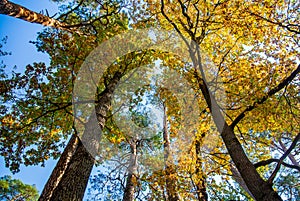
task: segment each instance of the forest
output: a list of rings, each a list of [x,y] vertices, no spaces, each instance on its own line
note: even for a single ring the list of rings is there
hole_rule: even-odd
[[[44,166],[49,159],[58,160],[42,191],[38,192],[35,188],[9,176],[0,177],[0,199],[7,201],[17,200],[60,201],[103,200],[142,201],[146,200],[181,201],[236,201],[240,200],[275,201],[297,201],[300,197],[300,42],[300,2],[295,0],[90,0],[51,0],[59,6],[59,11],[51,17],[46,8],[43,12],[31,10],[12,1],[0,0],[0,14],[30,23],[43,25],[41,32],[36,33],[36,41],[30,41],[38,51],[50,56],[50,64],[38,60],[23,64],[24,72],[14,71],[4,63],[0,63],[0,154],[4,159],[6,167],[13,173],[18,173],[21,166]],[[2,38],[0,44],[0,60],[10,54],[4,50],[7,38]]]

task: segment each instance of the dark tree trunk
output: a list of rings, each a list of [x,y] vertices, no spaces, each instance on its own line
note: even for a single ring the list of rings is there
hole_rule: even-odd
[[[247,193],[253,198],[255,197],[252,194],[249,190],[243,179],[237,169],[232,165],[231,165],[230,169],[232,173],[233,178]]]
[[[48,201],[51,197],[53,193],[53,192],[58,185],[64,174],[73,155],[76,150],[79,143],[79,139],[76,135],[72,135],[72,136],[68,143],[55,167],[50,176],[46,184],[45,185],[43,190],[39,198],[39,201]]]
[[[176,171],[175,171],[172,157],[171,152],[170,140],[167,125],[167,114],[166,109],[167,109],[165,105],[163,105],[164,109],[163,126],[163,133],[164,145],[163,143],[164,149],[164,160],[165,164],[166,182],[166,188],[168,201],[177,201],[179,200],[179,196],[177,192],[176,185],[176,181],[174,178],[175,173],[176,175]]]
[[[90,124],[95,121],[98,122],[101,129],[105,128],[104,127],[107,116],[107,112],[109,111],[111,99],[114,91],[118,83],[122,76],[122,74],[117,72],[112,79],[105,90],[99,95],[99,102],[95,108],[96,112],[96,116],[91,115],[89,120],[85,127],[85,131],[80,141],[79,139],[78,145],[76,149],[71,158],[70,162],[67,163],[66,157],[64,162],[57,164],[57,166],[67,164],[67,167],[55,167],[55,169],[65,169],[65,170],[59,182],[56,187],[52,185],[55,189],[44,190],[46,195],[52,194],[52,196],[48,199],[43,200],[56,201],[81,201],[83,198],[90,174],[92,170],[94,164],[94,160],[93,156],[97,153],[98,148],[98,143],[101,137],[101,130],[98,129],[99,127],[95,128]],[[51,175],[50,178],[57,176],[55,175]],[[51,193],[46,192],[51,190]],[[48,181],[49,184],[53,182]]]
[[[123,201],[133,201],[134,199],[136,178],[137,179],[135,175],[137,171],[137,141],[136,139],[132,139],[130,143],[131,154],[129,164],[125,190],[124,189]]]
[[[206,181],[203,173],[201,155],[201,150],[200,152],[201,146],[201,139],[196,139],[195,145],[196,153],[196,171],[195,169],[196,176],[196,180],[195,185],[196,183],[197,196],[199,201],[208,201],[208,196],[206,190]]]
[[[219,131],[227,149],[234,163],[246,184],[249,190],[256,200],[263,201],[282,201],[279,195],[273,190],[272,185],[262,179],[254,166],[248,158],[236,136],[234,132],[232,127],[227,124],[220,110],[218,105],[215,100],[214,96],[210,93],[208,88],[205,82],[200,83],[200,88],[202,92],[210,110],[212,114],[213,119]]]
[[[88,181],[91,172],[94,164],[94,158],[90,154],[85,148],[81,142],[80,142],[77,148],[75,153],[72,158],[59,184],[55,189],[51,198],[50,201],[82,201],[84,194]]]
[[[246,155],[240,143],[236,137],[232,129],[226,123],[223,130],[221,133],[222,138],[224,142],[231,157],[240,173],[247,186],[249,190],[256,200],[267,201],[282,201],[279,195],[273,190],[272,185],[262,179],[254,166],[250,161]]]

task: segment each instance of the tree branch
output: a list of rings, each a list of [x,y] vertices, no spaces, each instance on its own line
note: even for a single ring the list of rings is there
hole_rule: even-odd
[[[275,22],[271,20],[261,16],[255,13],[248,11],[248,13],[250,13],[252,15],[257,17],[270,23],[273,24],[277,25],[286,29],[291,32],[298,34],[300,34],[300,27],[299,25],[289,24],[285,25],[281,22]],[[289,27],[298,27],[298,30],[292,29]]]
[[[2,14],[10,16],[24,20],[28,22],[33,23],[40,24],[44,26],[52,27],[67,31],[81,35],[83,35],[84,34],[80,32],[76,29],[68,28],[69,25],[65,23],[59,21],[53,18],[51,18],[47,16],[33,11],[27,8],[9,1],[7,0],[0,0],[0,14]]]
[[[280,168],[280,167],[284,160],[290,153],[295,147],[300,138],[300,133],[298,133],[296,137],[293,141],[289,148],[282,156],[277,164],[277,165],[270,177],[269,176],[268,183],[272,184],[274,179]]]
[[[288,156],[292,163],[293,164],[296,166],[300,166],[298,162],[296,160],[292,154],[289,154]],[[287,150],[286,146],[284,145],[280,138],[279,139],[278,141],[280,145],[284,152],[288,151]]]
[[[278,85],[274,88],[269,91],[266,95],[256,101],[251,105],[249,106],[243,111],[239,114],[231,124],[230,127],[233,128],[245,117],[245,113],[251,111],[256,108],[256,105],[258,105],[262,104],[271,96],[278,92],[290,83],[296,76],[300,71],[300,63],[297,68],[292,72],[290,76],[289,76],[285,79]]]
[[[276,159],[272,158],[270,159],[264,160],[254,164],[255,168],[258,168],[262,166],[265,166],[274,162],[278,162],[277,163],[281,160],[280,159]],[[290,168],[295,169],[299,171],[300,171],[300,167],[295,165],[287,164],[289,163],[282,162],[282,166],[283,165]]]

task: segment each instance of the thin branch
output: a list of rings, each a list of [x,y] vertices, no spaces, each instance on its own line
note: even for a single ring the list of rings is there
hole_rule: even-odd
[[[277,164],[276,168],[275,169],[271,175],[268,180],[268,183],[272,184],[274,179],[276,176],[284,160],[290,153],[295,147],[300,138],[300,133],[298,133],[298,134],[294,140],[293,141],[289,148],[282,156]]]
[[[270,97],[281,90],[282,89],[292,81],[300,71],[300,63],[297,68],[292,72],[290,76],[289,76],[285,79],[278,85],[274,88],[269,91],[266,95],[256,101],[251,105],[249,106],[243,111],[239,114],[231,124],[230,126],[232,129],[245,117],[245,113],[251,111],[257,107],[255,106],[262,104]]]
[[[66,17],[74,11],[76,10],[83,4],[84,0],[81,0],[76,6],[66,13],[63,14],[58,17],[57,20],[58,20],[64,17],[64,21],[66,18]]]
[[[271,20],[261,16],[255,13],[248,11],[248,13],[268,22],[272,24],[274,24],[284,28],[291,32],[298,34],[300,34],[300,26],[295,24],[296,25],[292,24],[289,24],[285,25],[281,22],[275,22]],[[295,27],[298,28],[298,31],[294,29],[289,28],[291,27]]]
[[[289,154],[288,156],[292,163],[296,166],[300,166],[299,164],[296,160],[292,154]],[[283,143],[279,137],[278,143],[279,142],[280,145],[284,151],[285,153],[287,150],[287,149],[285,145]]]
[[[276,159],[272,158],[270,159],[264,160],[254,164],[254,167],[257,168],[268,165],[274,162],[278,162],[276,163],[280,162],[280,159]],[[300,173],[300,166],[293,165],[283,162],[282,161],[282,165],[286,166],[286,167],[298,170]]]
[[[188,41],[183,35],[178,27],[167,15],[164,10],[165,7],[164,0],[161,0],[161,12],[162,14],[167,20],[174,28],[184,41],[187,46],[189,47],[189,43]]]

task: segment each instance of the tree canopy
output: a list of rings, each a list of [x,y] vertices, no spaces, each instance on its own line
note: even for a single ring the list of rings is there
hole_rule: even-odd
[[[24,65],[24,73],[8,72],[4,63],[1,68],[1,115],[0,153],[5,159],[6,166],[16,173],[21,164],[30,165],[42,164],[51,157],[60,159],[43,191],[40,200],[82,200],[89,177],[92,185],[89,194],[93,200],[182,200],[296,200],[300,197],[299,178],[300,99],[299,95],[300,83],[299,37],[300,33],[299,14],[300,3],[296,1],[251,1],[237,0],[231,1],[163,0],[121,1],[109,0],[100,2],[96,0],[67,2],[59,1],[62,9],[54,18],[40,14],[6,0],[1,0],[0,13],[46,26],[32,43],[41,51],[49,55],[51,62],[49,66],[39,61]],[[78,81],[85,80],[80,71],[85,65],[89,66],[90,77],[96,90],[91,101],[86,99],[91,91],[91,85],[75,86]],[[151,43],[163,48],[144,48],[122,55],[109,63],[116,53]],[[116,41],[130,31],[137,34],[129,41],[123,40],[124,44],[110,44],[109,41]],[[109,64],[98,81],[94,79],[100,67]],[[96,50],[104,44],[109,45],[101,58]],[[150,31],[146,37],[141,33],[151,27],[165,31],[158,32]],[[166,44],[175,48],[178,54],[164,51]],[[99,174],[90,176],[94,164],[99,168]],[[95,116],[88,114],[88,107],[95,108]],[[99,126],[96,131],[92,124],[94,120]],[[80,96],[74,95],[76,90],[80,90]],[[5,52],[1,51],[1,56],[6,56]],[[96,152],[91,154],[90,147]],[[75,113],[72,107],[78,108]]]
[[[38,192],[35,186],[30,185],[22,183],[19,179],[14,179],[10,176],[7,175],[0,178],[0,196],[1,200],[6,201],[33,201],[38,199]]]

